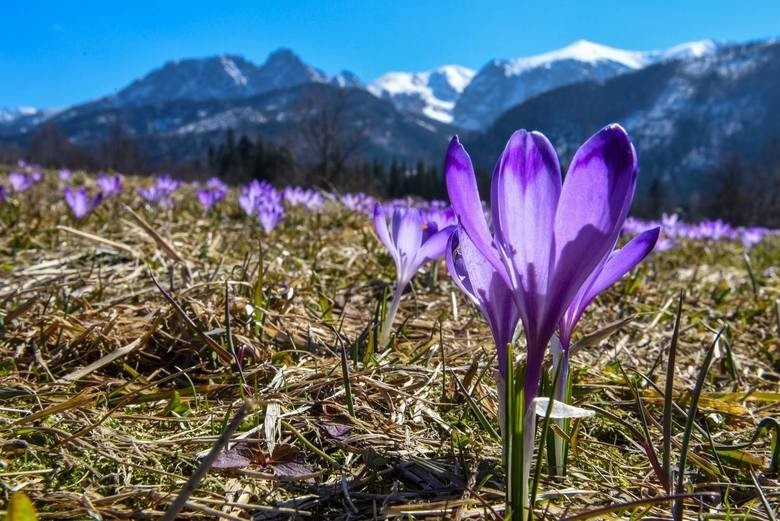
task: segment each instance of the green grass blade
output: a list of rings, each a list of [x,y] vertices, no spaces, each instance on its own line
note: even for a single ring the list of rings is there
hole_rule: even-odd
[[[352,393],[349,372],[349,368],[347,350],[345,343],[340,340],[340,353],[342,373],[342,378],[345,391],[345,396],[347,403],[348,412],[351,417],[355,417],[353,393]]]
[[[663,418],[662,424],[663,432],[662,469],[663,471],[667,494],[671,493],[672,482],[671,469],[671,451],[673,399],[673,387],[676,356],[679,334],[682,309],[684,298],[684,292],[681,290],[679,298],[672,337],[669,349],[669,356],[667,366],[664,397]]]
[[[707,351],[696,381],[694,389],[692,393],[688,412],[688,416],[682,438],[678,471],[676,493],[681,494],[684,486],[685,470],[690,442],[693,430],[693,426],[698,407],[698,403],[707,373],[708,373],[717,343],[724,329],[721,329],[717,334],[714,340]],[[674,503],[673,513],[675,521],[681,521],[683,517],[684,504],[682,500]]]
[[[490,421],[486,417],[474,399],[454,372],[455,371],[450,370],[451,375],[463,395],[467,401],[475,417],[482,428],[490,434],[493,438],[497,440],[501,439],[501,435],[497,432]]]
[[[659,463],[657,453],[652,443],[646,414],[646,410],[636,386],[630,379],[623,368],[619,363],[619,368],[635,399],[641,422],[643,438],[642,444],[654,470],[655,470],[661,483],[665,490],[670,490],[671,484],[668,475],[663,471],[663,467]]]

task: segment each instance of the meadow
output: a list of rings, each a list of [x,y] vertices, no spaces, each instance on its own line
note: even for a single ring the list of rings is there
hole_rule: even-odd
[[[159,198],[147,192],[151,179],[129,177],[77,219],[62,196],[65,185],[86,187],[89,195],[99,191],[94,174],[46,172],[23,190],[5,192],[0,208],[0,475],[3,504],[18,490],[31,499],[41,519],[157,519],[179,498],[184,501],[180,519],[501,519],[505,501],[501,435],[497,420],[496,355],[490,330],[476,308],[456,289],[442,260],[424,266],[404,295],[387,347],[376,340],[395,274],[394,262],[375,235],[367,197],[318,195],[315,203],[288,195],[267,222],[245,215],[240,188],[230,188],[205,207],[204,187],[181,183]],[[722,223],[691,227],[667,216],[662,246],[590,306],[579,326],[571,361],[573,404],[597,414],[573,423],[567,475],[551,477],[538,452],[539,487],[534,506],[537,519],[669,519],[671,504],[661,468],[667,459],[681,481],[685,519],[773,520],[780,514],[780,236],[772,232],[736,231]],[[215,445],[222,448],[206,474],[190,489],[186,485]],[[666,393],[670,354],[674,355],[672,394]]]

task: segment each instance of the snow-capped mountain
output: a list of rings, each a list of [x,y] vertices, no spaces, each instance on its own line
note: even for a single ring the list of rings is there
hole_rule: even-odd
[[[0,107],[0,123],[9,123],[20,117],[27,116],[31,116],[37,114],[40,110],[33,107],[22,106],[18,107]]]
[[[353,86],[360,83],[355,75],[345,71],[331,79],[322,71],[308,65],[290,49],[280,49],[269,55],[264,63],[258,66],[240,56],[226,55],[204,58],[188,59],[169,62],[126,87],[114,95],[104,99],[104,103],[115,106],[132,106],[151,105],[178,100],[234,99],[254,96],[277,89],[282,89],[308,83],[323,83],[332,81],[343,86]]]
[[[44,109],[26,106],[20,106],[18,107],[0,107],[0,133],[24,133],[59,113],[61,109],[51,108]]]
[[[627,129],[637,149],[641,166],[638,193],[647,194],[651,186],[662,192],[669,206],[689,204],[693,193],[705,194],[716,184],[707,178],[721,163],[732,155],[748,161],[762,161],[763,154],[775,153],[780,142],[780,99],[777,95],[777,86],[780,82],[780,41],[766,41],[743,45],[721,46],[714,53],[705,47],[704,51],[674,49],[673,55],[696,53],[692,58],[674,61],[667,56],[653,56],[647,59],[656,63],[619,75],[600,83],[586,82],[569,85],[533,97],[503,113],[476,138],[472,150],[476,163],[488,169],[504,146],[507,136],[517,128],[538,129],[549,137],[566,164],[582,141],[608,122],[618,122]]]
[[[453,120],[452,112],[458,98],[475,75],[474,70],[458,65],[447,65],[429,71],[419,72],[390,72],[378,78],[367,87],[370,92],[378,97],[389,100],[400,110],[423,115],[440,122],[449,123]]]
[[[585,81],[603,81],[622,73],[641,69],[651,64],[669,60],[694,58],[712,54],[719,46],[710,40],[691,42],[660,51],[628,51],[594,43],[584,40],[579,40],[562,49],[534,56],[507,60],[492,60],[482,67],[465,89],[457,101],[453,112],[455,125],[471,129],[481,129],[487,126],[504,111],[532,97],[562,86]]]

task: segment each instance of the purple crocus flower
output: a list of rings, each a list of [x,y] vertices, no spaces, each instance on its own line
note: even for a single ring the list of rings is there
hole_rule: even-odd
[[[764,237],[767,233],[766,229],[758,227],[750,227],[741,229],[738,231],[740,240],[745,248],[746,249],[751,249],[762,241]]]
[[[217,203],[225,199],[229,188],[219,179],[214,177],[207,181],[206,188],[198,189],[197,194],[198,199],[206,212],[207,212]]]
[[[279,223],[284,218],[284,210],[281,193],[266,181],[253,180],[250,184],[244,187],[239,198],[239,205],[247,215],[252,216],[257,218],[266,233],[270,233]]]
[[[110,175],[104,174],[96,177],[96,182],[100,189],[104,197],[109,198],[113,197],[121,193],[123,189],[123,185],[122,176],[119,174]]]
[[[274,230],[284,217],[284,209],[281,203],[278,201],[267,200],[260,203],[257,208],[256,212],[258,219],[266,234],[267,234]]]
[[[322,194],[315,190],[311,189],[306,189],[299,187],[292,187],[288,186],[283,191],[284,200],[291,205],[296,206],[303,206],[310,210],[314,210],[323,206],[324,200]]]
[[[181,183],[179,180],[171,178],[168,174],[155,178],[155,184],[148,188],[140,187],[136,189],[137,193],[150,203],[157,205],[163,208],[169,208],[173,205],[171,198],[172,193],[178,189]]]
[[[32,176],[26,173],[20,172],[12,172],[8,174],[8,180],[14,192],[22,192],[27,190],[31,188],[36,183]]]
[[[70,208],[77,220],[80,220],[88,214],[99,204],[102,199],[102,193],[98,192],[94,197],[90,197],[85,187],[82,187],[75,190],[75,191],[69,186],[64,189],[64,197],[67,204]]]
[[[457,225],[457,218],[452,207],[446,206],[440,206],[436,205],[422,211],[424,221],[431,224],[435,224],[437,229],[442,229],[448,226]]]
[[[200,203],[206,212],[207,212],[217,203],[225,199],[227,193],[222,191],[208,188],[197,190],[197,196]]]
[[[216,191],[209,189],[197,189],[197,196],[200,203],[206,212],[207,212],[218,202],[224,199],[225,195],[223,192]]]
[[[505,273],[521,315],[528,343],[528,363],[525,397],[528,407],[537,394],[542,357],[558,322],[580,289],[613,249],[629,209],[636,183],[636,159],[634,149],[625,131],[619,125],[612,125],[595,134],[576,153],[563,184],[557,157],[551,144],[542,134],[520,130],[513,134],[496,167],[492,181],[492,217],[495,233],[494,241],[485,222],[470,159],[456,138],[452,141],[448,154],[446,170],[447,186],[451,201],[464,229],[476,246],[500,273]]]
[[[341,196],[338,200],[346,207],[353,211],[362,213],[369,214],[374,207],[376,203],[374,198],[364,193],[348,193]]]
[[[676,244],[673,239],[666,236],[661,236],[657,242],[654,248],[654,252],[664,252],[672,249]]]
[[[58,171],[58,178],[62,181],[67,181],[71,179],[72,175],[73,175],[71,170],[67,169],[62,169]]]
[[[634,148],[625,131],[618,125],[610,125],[592,136],[574,155],[564,184],[555,150],[545,136],[537,132],[517,131],[511,137],[494,170],[491,189],[493,237],[484,216],[470,157],[455,137],[450,144],[445,169],[446,184],[452,205],[466,234],[497,274],[505,279],[523,323],[527,344],[523,391],[523,412],[521,441],[520,453],[511,457],[522,457],[521,495],[525,502],[534,439],[535,405],[545,351],[559,322],[577,294],[613,250],[630,207],[636,185],[637,165]],[[524,512],[525,504],[513,506],[519,512]]]
[[[250,216],[257,216],[257,207],[260,201],[268,197],[268,195],[273,193],[274,189],[270,184],[265,181],[254,180],[249,184],[242,188],[238,201],[239,205],[246,214]]]
[[[384,346],[389,338],[389,331],[395,317],[404,290],[418,270],[428,261],[438,259],[444,255],[448,239],[454,228],[448,227],[428,233],[424,233],[429,224],[424,221],[420,209],[396,207],[392,215],[390,229],[388,225],[386,214],[381,204],[376,204],[373,217],[376,234],[391,255],[396,265],[396,279],[393,298],[379,334],[379,344]]]
[[[181,186],[181,181],[173,178],[170,175],[166,174],[156,178],[155,182],[155,186],[165,193],[170,194],[177,190]]]
[[[227,185],[220,179],[216,177],[211,177],[213,178],[208,179],[206,183],[207,188],[227,194],[229,189]]]

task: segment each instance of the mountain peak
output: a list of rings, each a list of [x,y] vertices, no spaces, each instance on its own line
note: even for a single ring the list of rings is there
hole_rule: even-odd
[[[704,39],[680,44],[661,51],[650,51],[646,54],[654,61],[663,61],[673,59],[683,59],[696,58],[712,54],[721,46],[712,39]]]
[[[330,83],[336,86],[343,88],[362,88],[363,84],[359,77],[354,73],[347,70],[343,70],[334,76],[330,79]]]
[[[266,60],[266,64],[274,62],[286,62],[293,61],[303,63],[301,59],[291,48],[282,47],[277,49],[269,54]]]
[[[637,69],[647,65],[647,60],[642,52],[626,50],[616,48],[592,42],[581,38],[560,49],[532,56],[518,58],[504,62],[508,73],[513,74],[519,74],[526,70],[550,64],[557,61],[568,60],[573,60],[586,63],[595,63],[601,61],[610,61],[631,69]]]
[[[328,80],[327,75],[322,71],[308,65],[291,49],[282,47],[272,52],[257,72],[257,80],[271,89],[276,88],[284,88],[310,82],[322,83]]]
[[[447,123],[452,122],[452,113],[456,100],[467,86],[475,74],[474,70],[458,65],[445,65],[435,69],[419,72],[389,72],[381,76],[368,85],[368,91],[378,97],[389,100],[400,110],[424,115],[432,119]]]

